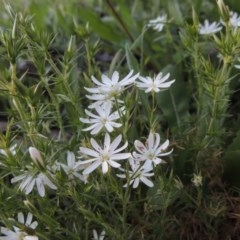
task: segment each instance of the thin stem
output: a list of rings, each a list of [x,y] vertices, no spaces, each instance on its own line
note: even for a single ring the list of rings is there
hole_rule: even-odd
[[[106,0],[106,2],[111,10],[113,14],[118,21],[124,31],[128,37],[131,41],[132,42],[134,42],[134,38],[129,31],[128,28],[120,16],[115,9],[111,1],[112,0]]]
[[[150,129],[154,128],[153,127],[154,121],[153,122],[154,118],[154,114],[156,109],[155,104],[155,93],[156,92],[152,91],[152,103],[150,116],[149,125]]]

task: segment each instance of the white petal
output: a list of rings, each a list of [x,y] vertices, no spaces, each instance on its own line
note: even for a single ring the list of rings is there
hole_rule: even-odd
[[[73,152],[69,151],[67,151],[67,160],[68,166],[69,166],[73,167],[75,164],[75,156]]]
[[[43,177],[43,183],[49,187],[50,188],[54,190],[58,189],[57,188],[57,186],[52,183],[49,178],[45,175]]]
[[[31,182],[28,183],[25,189],[25,194],[27,195],[31,192],[32,192],[34,186],[36,182],[36,178],[31,179]]]
[[[23,240],[38,240],[40,239],[36,236],[31,236],[33,235],[29,236],[25,236]]]
[[[108,172],[108,164],[105,160],[102,164],[102,173],[104,174]]]
[[[162,83],[164,82],[169,78],[170,74],[171,73],[166,74],[163,78],[161,74],[161,76],[157,76],[157,78],[161,84]]]
[[[120,153],[118,154],[113,154],[111,157],[112,160],[120,160],[127,159],[131,157],[131,154],[129,153]]]
[[[38,177],[36,180],[37,189],[40,196],[43,197],[45,196],[45,188],[41,177]]]
[[[104,85],[103,84],[97,80],[94,76],[91,76],[92,81],[97,85],[100,86]]]
[[[86,90],[90,93],[95,93],[93,94],[99,93],[99,88],[90,88],[84,87],[85,91]]]
[[[123,150],[128,146],[128,142],[126,142],[123,146],[113,151],[112,152],[112,148],[111,150],[112,154],[115,154],[122,151]]]
[[[134,179],[133,186],[133,188],[137,188],[139,184],[139,178],[135,178],[137,179]]]
[[[19,187],[22,192],[24,188],[28,188],[29,184],[31,184],[33,182],[35,185],[35,177],[34,177],[30,175],[26,175],[25,179],[23,180]]]
[[[109,165],[110,165],[115,168],[119,168],[122,166],[120,164],[114,161],[110,160],[108,161]]]
[[[176,80],[173,80],[165,83],[161,83],[159,87],[162,88],[167,88],[171,86],[175,81]]]
[[[153,169],[152,162],[151,160],[146,160],[142,167],[143,168],[149,170],[149,171]]]
[[[134,144],[135,148],[139,151],[137,152],[144,153],[147,151],[147,150],[144,144],[141,142],[137,140],[135,140]]]
[[[151,131],[150,133],[147,141],[147,145],[149,149],[152,149],[154,145],[154,143],[155,133],[154,135]]]
[[[162,149],[163,151],[167,149],[169,145],[169,140],[167,140],[161,145],[160,149],[161,147],[161,151]]]
[[[14,183],[19,181],[25,178],[26,176],[26,174],[21,174],[23,175],[16,176],[11,179],[11,183]]]
[[[105,125],[105,127],[108,132],[112,132],[114,129],[110,123],[108,122],[106,122]]]
[[[114,71],[112,77],[112,81],[115,85],[118,81],[119,79],[119,73],[116,71]]]
[[[147,177],[141,176],[140,179],[143,183],[149,187],[153,187],[154,186],[153,182],[146,178]]]
[[[95,125],[93,130],[91,132],[92,135],[94,135],[100,132],[103,127],[103,124],[101,123],[99,123]]]
[[[117,177],[122,178],[126,178],[126,174],[117,174],[116,173]]]
[[[111,142],[110,137],[108,133],[105,134],[104,143],[104,149],[106,149],[110,147],[110,140]]]
[[[99,157],[99,153],[91,149],[83,147],[80,147],[80,152],[83,154],[95,157]]]
[[[156,136],[155,141],[153,149],[154,148],[155,151],[157,149],[160,143],[160,135],[157,133],[155,133],[155,138]]]
[[[95,162],[86,168],[83,172],[84,175],[90,174],[92,172],[101,165],[101,161],[95,161]]]
[[[85,108],[85,113],[89,116],[93,118],[99,119],[99,115],[96,115],[92,113],[86,109]]]
[[[39,222],[36,221],[32,222],[29,226],[30,228],[35,229],[38,225],[38,223]]]
[[[18,222],[19,222],[23,224],[25,223],[24,220],[24,216],[22,212],[19,212],[18,215]]]
[[[101,78],[103,83],[105,83],[101,85],[104,87],[105,85],[108,86],[112,84],[112,82],[110,78],[104,74],[102,74]]]
[[[29,212],[27,215],[27,216],[25,224],[26,226],[30,226],[30,225],[32,221],[33,216],[32,213]]]

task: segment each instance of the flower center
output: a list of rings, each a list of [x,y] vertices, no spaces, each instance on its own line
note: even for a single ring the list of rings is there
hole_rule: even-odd
[[[150,150],[147,154],[147,158],[151,160],[153,160],[153,159],[155,156],[153,152],[151,151]]]
[[[107,151],[105,154],[104,152],[101,156],[101,160],[102,162],[110,160],[109,159],[109,154]]]
[[[108,94],[109,96],[109,98],[117,96],[120,92],[121,90],[121,86],[118,84],[114,84],[116,85],[112,85],[110,90]]]
[[[101,121],[103,125],[105,125],[107,121],[107,118],[102,118]]]

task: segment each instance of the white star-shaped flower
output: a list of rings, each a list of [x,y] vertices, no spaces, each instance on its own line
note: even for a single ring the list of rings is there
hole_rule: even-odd
[[[149,187],[153,187],[153,182],[148,179],[150,177],[154,175],[151,168],[144,168],[144,166],[141,166],[139,161],[131,158],[129,161],[132,170],[130,170],[126,173],[122,174],[118,174],[116,175],[120,178],[128,178],[129,176],[130,180],[129,185],[132,185],[133,188],[137,188],[138,187],[140,182],[142,182]],[[127,187],[128,183],[127,183],[122,187]],[[119,169],[121,170],[126,172],[127,171],[123,169]]]
[[[19,188],[20,190],[25,192],[27,196],[33,189],[36,184],[37,188],[37,189],[40,196],[43,197],[45,196],[45,186],[47,186],[52,189],[55,190],[57,189],[56,185],[52,183],[52,181],[48,178],[53,176],[49,168],[46,168],[43,160],[39,151],[34,147],[29,147],[29,152],[31,157],[33,161],[40,169],[43,168],[43,172],[39,172],[39,169],[37,169],[32,166],[25,166],[29,169],[21,171],[24,173],[14,177],[11,179],[11,183],[13,183],[21,181]]]
[[[158,18],[153,19],[148,22],[147,26],[152,28],[157,31],[160,32],[164,29],[163,28],[167,22],[167,15],[165,14],[163,14],[157,17]]]
[[[104,230],[101,232],[99,236],[98,235],[97,231],[94,229],[93,230],[93,236],[92,240],[104,240],[106,233]]]
[[[90,124],[90,126],[82,130],[86,131],[90,131],[91,129],[91,134],[93,135],[99,133],[103,128],[107,130],[109,132],[113,132],[114,128],[118,128],[122,126],[123,125],[120,123],[114,122],[120,118],[119,113],[119,111],[123,114],[125,113],[124,108],[120,108],[119,110],[112,113],[111,114],[112,104],[110,101],[106,102],[101,105],[97,105],[96,104],[95,109],[98,115],[96,115],[85,109],[85,113],[92,118],[80,118],[80,121],[87,124]]]
[[[13,230],[7,229],[9,228],[1,227],[0,228],[0,232],[5,235],[0,237],[1,240],[17,240],[24,239],[26,238],[28,234],[27,233],[23,231],[19,228],[15,226],[13,226]],[[36,228],[38,224],[37,221],[32,222],[33,215],[30,213],[27,214],[27,217],[25,222],[24,216],[22,212],[21,212],[19,213],[18,214],[18,222],[23,225],[24,225],[29,228],[34,229]],[[12,218],[11,220],[13,220]],[[37,237],[36,239],[38,239]]]
[[[166,140],[161,146],[160,143],[160,135],[157,133],[153,133],[151,131],[145,145],[137,139],[134,143],[135,148],[139,152],[133,152],[133,156],[136,160],[145,162],[143,166],[143,168],[148,169],[152,169],[154,164],[154,166],[155,166],[163,162],[164,162],[161,158],[161,157],[169,155],[173,150],[168,151],[170,152],[165,152],[169,145],[169,140]]]
[[[68,151],[67,154],[67,165],[62,163],[59,163],[59,166],[61,166],[66,174],[67,174],[69,180],[74,180],[74,178],[77,178],[84,182],[87,182],[87,175],[83,175],[78,172],[84,168],[84,166],[83,165],[79,165],[78,162],[75,157],[74,153],[70,151]]]
[[[236,28],[240,27],[240,16],[235,12],[230,12],[230,16],[229,23],[230,26]]]
[[[136,86],[141,89],[145,90],[146,93],[151,92],[158,92],[166,89],[170,87],[175,81],[176,80],[173,80],[166,82],[170,75],[169,73],[164,76],[162,72],[160,72],[157,76],[153,78],[149,77],[144,77],[140,76],[138,77],[140,81],[136,81]]]
[[[133,75],[133,70],[131,70],[129,74],[121,80],[119,80],[119,73],[115,70],[111,78],[102,73],[101,80],[101,82],[97,80],[94,76],[91,77],[93,82],[97,86],[93,88],[85,88],[88,92],[92,94],[93,95],[87,95],[87,98],[92,99],[90,100],[96,101],[97,104],[102,104],[107,101],[113,101],[125,88],[126,87],[131,85],[139,75],[140,74],[137,74]],[[93,104],[89,106],[90,108],[96,106]]]
[[[114,168],[119,168],[122,166],[116,161],[127,159],[132,156],[131,155],[130,153],[119,153],[123,150],[128,146],[127,142],[121,147],[117,149],[117,148],[121,141],[122,137],[122,135],[120,135],[114,139],[112,143],[110,137],[108,133],[105,134],[105,135],[103,147],[101,147],[92,137],[90,141],[93,148],[93,149],[88,148],[84,147],[80,147],[80,151],[81,157],[87,158],[89,157],[90,159],[82,161],[78,164],[86,164],[91,163],[83,172],[83,174],[88,174],[92,172],[100,166],[102,167],[102,173],[104,174],[108,172],[110,166]]]
[[[52,182],[47,175],[51,175],[51,173],[46,170],[46,172],[44,173],[40,172],[42,173],[34,174],[33,172],[30,168],[29,171],[24,171],[24,173],[20,175],[16,176],[11,179],[11,183],[15,183],[16,182],[21,181],[19,188],[20,190],[25,192],[26,196],[27,195],[32,192],[33,189],[36,184],[37,188],[37,189],[40,196],[43,197],[45,196],[45,186],[47,186],[52,189],[55,190],[57,189],[56,185],[52,183]]]
[[[199,34],[204,35],[210,35],[214,34],[222,29],[222,26],[220,26],[220,23],[214,22],[210,23],[206,18],[204,21],[204,25],[200,24],[199,29]]]

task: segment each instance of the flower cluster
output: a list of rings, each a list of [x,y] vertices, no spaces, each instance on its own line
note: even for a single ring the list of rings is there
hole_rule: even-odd
[[[128,146],[127,140],[121,147],[122,136],[121,134],[111,141],[110,133],[114,132],[115,128],[121,128],[122,124],[115,121],[120,119],[123,114],[125,114],[125,106],[123,106],[124,101],[120,97],[125,89],[129,88],[134,85],[138,88],[145,91],[146,93],[153,92],[157,93],[170,87],[176,80],[167,81],[170,75],[169,73],[164,76],[161,71],[156,77],[152,78],[148,76],[144,77],[137,74],[133,75],[133,70],[122,80],[119,80],[119,73],[115,71],[111,78],[103,74],[101,82],[92,76],[92,79],[96,86],[92,88],[84,88],[93,95],[87,95],[88,98],[95,102],[89,105],[89,109],[94,109],[97,114],[92,113],[86,109],[85,112],[90,118],[84,118],[80,117],[80,121],[89,125],[88,127],[83,129],[83,131],[91,131],[90,133],[95,135],[100,133],[102,130],[106,130],[103,143],[98,142],[93,138],[90,139],[91,148],[83,146],[79,147],[79,158],[78,165],[83,167],[82,175],[88,175],[100,167],[103,174],[105,174],[109,171],[110,167],[121,170],[122,174],[116,174],[120,178],[127,178],[128,182],[124,186],[132,185],[135,189],[142,182],[151,188],[153,184],[149,178],[154,175],[153,168],[164,161],[160,158],[163,156],[169,155],[172,151],[166,152],[170,142],[167,140],[160,146],[160,134],[151,132],[150,133],[145,145],[138,140],[135,141],[135,147],[136,151],[132,152],[123,152]],[[128,160],[131,170],[123,169],[120,164],[122,160]],[[122,106],[111,113],[112,106],[117,106],[120,104]]]
[[[121,178],[127,178],[128,175],[131,181],[123,186],[126,187],[128,184],[133,185],[133,189],[134,188],[138,187],[140,181],[152,188],[153,184],[148,178],[154,175],[153,170],[158,164],[164,163],[161,157],[171,154],[172,150],[167,152],[166,151],[169,145],[169,140],[167,140],[160,146],[160,136],[158,133],[154,133],[150,132],[149,136],[145,144],[144,144],[137,139],[134,143],[136,151],[132,152],[132,157],[129,161],[132,170],[127,173],[123,174],[116,175]],[[124,172],[126,170],[120,169]]]

